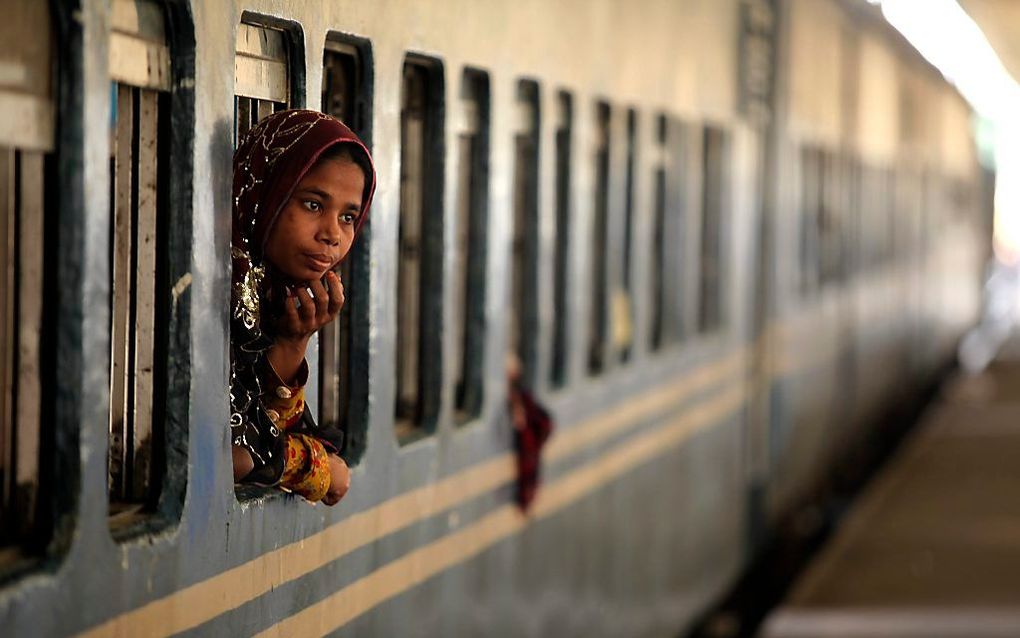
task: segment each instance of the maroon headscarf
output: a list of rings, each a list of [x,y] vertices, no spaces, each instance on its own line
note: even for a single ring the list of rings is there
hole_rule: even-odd
[[[246,133],[234,155],[233,166],[232,256],[233,308],[235,318],[241,319],[238,313],[245,315],[243,321],[248,330],[258,331],[258,299],[254,295],[262,283],[262,254],[270,232],[280,212],[301,180],[326,150],[338,144],[350,144],[358,147],[368,160],[371,174],[366,176],[361,211],[355,226],[355,236],[367,219],[375,187],[375,173],[370,154],[361,140],[341,121],[329,115],[309,110],[285,110],[266,117]],[[260,272],[249,273],[254,268]]]

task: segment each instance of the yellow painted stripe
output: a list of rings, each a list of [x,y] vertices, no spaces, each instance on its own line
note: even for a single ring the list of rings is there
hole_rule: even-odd
[[[389,563],[296,614],[283,620],[257,635],[257,638],[288,638],[294,636],[321,636],[335,631],[355,618],[433,576],[473,557],[500,541],[518,533],[532,521],[554,514],[634,468],[668,452],[689,439],[698,431],[717,422],[744,402],[744,391],[738,387],[725,391],[688,411],[661,427],[640,435],[542,488],[536,501],[532,517],[526,519],[515,506],[507,504],[460,530],[419,548]]]
[[[378,539],[491,491],[513,480],[516,475],[515,456],[508,453],[480,463],[434,483],[412,490],[336,523],[313,535],[259,556],[245,563],[113,618],[79,635],[83,638],[148,636],[164,637],[192,629],[269,592],[274,588],[304,576]],[[548,462],[567,457],[637,425],[642,420],[677,407],[694,393],[738,373],[744,363],[744,351],[740,350],[665,387],[653,390],[554,436],[545,455]]]

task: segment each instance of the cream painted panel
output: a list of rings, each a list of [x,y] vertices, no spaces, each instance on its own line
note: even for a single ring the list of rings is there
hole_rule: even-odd
[[[896,157],[899,135],[898,73],[895,59],[887,47],[876,36],[866,35],[861,40],[861,54],[858,114],[859,127],[858,132],[859,150],[865,160],[873,162],[890,162]]]
[[[943,162],[943,170],[952,175],[960,177],[968,177],[972,175],[977,161],[975,145],[971,136],[971,114],[967,105],[955,91],[948,87],[943,87],[941,96],[942,128],[940,137],[943,145],[941,155]]]
[[[843,67],[842,32],[843,13],[828,0],[795,0],[791,12],[790,88],[791,92],[791,133],[798,138],[819,143],[835,145],[839,143],[843,114],[841,71]]]

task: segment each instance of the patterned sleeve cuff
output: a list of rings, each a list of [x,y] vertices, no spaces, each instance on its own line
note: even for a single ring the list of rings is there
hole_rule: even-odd
[[[280,486],[300,495],[310,501],[315,502],[320,500],[327,494],[331,481],[331,477],[328,462],[328,455],[322,443],[307,435],[295,434],[287,437],[286,463]]]

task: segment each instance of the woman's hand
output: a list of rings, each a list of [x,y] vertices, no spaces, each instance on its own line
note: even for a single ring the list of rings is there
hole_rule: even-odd
[[[343,498],[350,486],[350,472],[348,467],[344,460],[335,454],[329,454],[328,459],[331,478],[330,488],[321,501],[328,506],[333,506]]]
[[[317,280],[298,285],[296,296],[289,296],[284,302],[285,313],[277,322],[276,329],[277,335],[268,355],[270,363],[282,381],[288,385],[292,383],[303,361],[309,338],[317,330],[335,319],[344,303],[344,289],[339,277],[335,272],[329,271],[326,276],[328,291],[321,281]]]
[[[239,482],[254,469],[254,462],[249,452],[243,447],[236,445],[232,445],[232,454],[234,483]]]
[[[276,325],[278,337],[282,339],[307,342],[308,338],[320,328],[336,319],[344,303],[344,289],[337,272],[330,271],[325,276],[326,286],[318,279],[293,286],[294,294],[284,301],[284,315]]]

